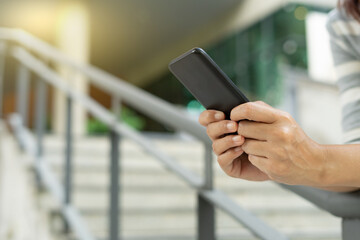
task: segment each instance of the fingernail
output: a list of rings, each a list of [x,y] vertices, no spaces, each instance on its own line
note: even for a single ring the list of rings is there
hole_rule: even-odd
[[[233,150],[236,152],[238,152],[242,150],[242,148],[241,147],[237,147]]]
[[[222,114],[220,113],[216,113],[214,117],[216,118],[214,119],[221,120],[222,118]]]
[[[236,136],[231,139],[235,142],[241,142],[242,141],[242,137],[240,136]]]
[[[227,127],[229,130],[233,130],[235,126],[234,123],[229,123],[228,122]]]

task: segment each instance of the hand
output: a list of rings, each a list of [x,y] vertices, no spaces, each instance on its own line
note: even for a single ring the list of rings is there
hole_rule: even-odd
[[[268,105],[262,102],[250,102],[238,106],[232,110],[230,117],[232,121],[238,122],[238,134],[245,137],[246,140],[242,146],[243,151],[248,154],[249,161],[273,180],[288,184],[297,184],[315,186],[321,186],[324,173],[324,169],[326,165],[323,148],[307,136],[295,121],[288,113],[275,109]]]
[[[218,163],[225,173],[233,177],[256,181],[268,180],[270,178],[249,162],[247,154],[243,153],[241,146],[244,142],[244,136],[233,134],[230,133],[235,133],[238,129],[237,121],[225,120],[225,114],[221,112],[213,110],[207,110],[202,113],[199,118],[200,124],[206,127],[208,135],[213,142],[213,148],[214,152],[218,157]]]

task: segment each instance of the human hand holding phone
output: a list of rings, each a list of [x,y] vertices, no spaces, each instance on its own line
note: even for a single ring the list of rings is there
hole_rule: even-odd
[[[323,178],[325,166],[329,165],[324,157],[324,148],[308,137],[295,121],[288,113],[274,108],[263,102],[259,101],[257,102],[250,102],[239,105],[232,109],[230,115],[230,120],[224,120],[224,114],[218,111],[208,110],[203,112],[199,118],[199,122],[207,128],[207,133],[213,142],[213,149],[218,158],[219,166],[230,176],[255,181],[272,180],[288,184],[299,184],[319,187],[323,187],[325,182]],[[230,133],[238,135],[228,135]]]
[[[226,120],[224,112],[213,110],[207,110],[202,112],[199,118],[199,123],[207,128],[207,133],[209,137],[213,142],[213,151],[218,156],[217,160],[220,166],[226,174],[232,177],[255,181],[262,181],[269,180],[268,176],[257,168],[249,161],[248,156],[243,150],[241,146],[245,143],[245,139],[243,136],[237,134],[238,128],[238,124],[236,121]]]
[[[266,180],[269,178],[249,162],[247,154],[243,153],[241,146],[244,142],[244,138],[236,135],[237,129],[237,122],[230,120],[230,113],[233,108],[249,101],[246,97],[210,57],[205,51],[200,48],[194,48],[169,62],[169,69],[178,79],[207,110],[202,113],[199,119],[200,123],[207,128],[207,132],[213,143],[213,150],[218,157],[218,161],[223,170],[231,176],[256,181]]]
[[[357,172],[360,153],[358,145],[343,145],[335,146],[318,144],[308,137],[289,114],[274,108],[262,102],[249,102],[245,96],[207,54],[201,48],[194,48],[170,62],[169,69],[207,110],[200,115],[199,122],[207,128],[207,132],[213,143],[214,152],[218,155],[218,162],[227,174],[233,177],[256,181],[260,181],[269,179],[288,184],[296,184],[313,186],[332,191],[351,191],[357,189],[360,183]]]

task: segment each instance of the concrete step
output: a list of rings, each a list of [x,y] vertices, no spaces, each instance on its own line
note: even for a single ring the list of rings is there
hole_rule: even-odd
[[[169,214],[156,214],[145,216],[133,215],[135,216],[126,215],[121,218],[122,222],[123,234],[128,236],[145,235],[155,235],[160,236],[165,235],[181,235],[184,233],[192,233],[195,237],[196,229],[196,218],[195,214],[179,213]],[[315,223],[313,226],[309,226],[308,221],[300,221],[298,216],[288,216],[284,221],[284,216],[274,217],[268,216],[270,217],[261,217],[265,221],[271,221],[270,224],[293,238],[296,237],[314,234],[316,233],[317,237],[323,236],[332,237],[339,237],[340,232],[333,227],[341,223],[338,221],[331,222],[326,221],[324,217],[315,217],[311,220]],[[240,239],[243,239],[239,236],[250,238],[252,235],[238,223],[233,221],[232,219],[220,212],[217,212],[217,227],[219,233],[236,236]],[[107,222],[107,218],[105,215],[102,217],[87,216],[86,218],[90,227],[95,232],[97,236],[106,236]],[[292,224],[288,224],[291,220]]]
[[[149,212],[154,212],[150,209],[156,210],[162,213],[170,212],[176,210],[176,212],[184,211],[184,209],[194,209],[196,205],[195,193],[191,192],[185,192],[181,194],[166,193],[146,194],[136,193],[138,194],[123,192],[121,198],[120,203],[122,207],[132,213],[137,209],[142,210],[149,209]],[[320,210],[316,209],[311,205],[303,200],[291,199],[282,200],[278,197],[270,196],[265,199],[259,195],[243,197],[232,196],[232,199],[245,209],[263,215],[274,215],[278,214],[287,215],[297,215],[300,217],[305,215],[309,216],[324,215]],[[106,212],[108,207],[109,199],[108,195],[102,194],[92,194],[77,193],[75,192],[73,196],[75,206],[77,206],[81,209],[86,209],[90,212]],[[330,217],[326,214],[327,217]]]
[[[124,140],[121,144],[121,193],[120,197],[121,211],[121,229],[124,239],[145,240],[160,239],[196,239],[196,192],[192,190],[181,180],[166,170],[156,160],[130,141]],[[255,183],[231,178],[225,175],[214,160],[214,181],[217,188],[223,191],[241,206],[258,216],[270,225],[287,234],[293,240],[340,239],[340,220],[318,209],[308,202],[273,183],[269,182]],[[109,177],[109,140],[101,136],[94,138],[79,138],[75,139],[74,158],[74,186],[73,199],[74,205],[78,207],[91,229],[99,239],[106,239],[108,229]],[[174,139],[154,139],[155,144],[165,152],[172,156],[183,166],[198,174],[202,174],[203,164],[203,146],[197,142]],[[217,231],[220,239],[257,239],[237,222],[222,212],[217,210]],[[60,180],[62,176],[64,157],[63,145],[57,137],[47,137],[46,159]]]

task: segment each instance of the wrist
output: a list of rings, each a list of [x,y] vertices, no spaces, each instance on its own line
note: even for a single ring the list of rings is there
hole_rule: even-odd
[[[328,187],[339,186],[340,180],[338,177],[338,174],[340,170],[339,162],[338,161],[334,161],[334,159],[331,155],[331,146],[329,145],[323,145],[319,144],[321,161],[319,162],[322,166],[322,168],[319,180],[319,186]]]

